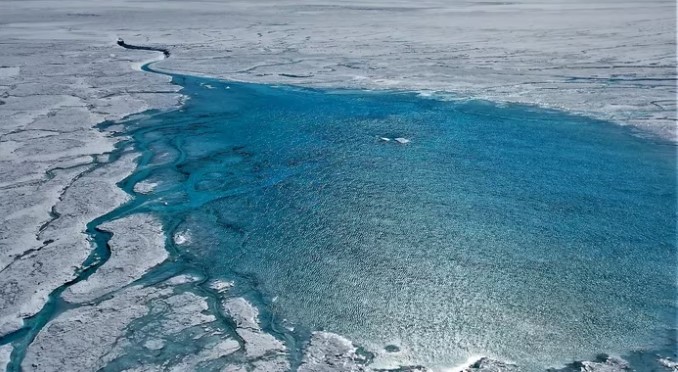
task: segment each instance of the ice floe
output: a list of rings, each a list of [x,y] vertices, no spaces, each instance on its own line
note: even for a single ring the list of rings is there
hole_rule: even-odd
[[[175,244],[179,245],[183,245],[188,244],[191,242],[191,235],[189,230],[179,232],[175,233],[174,238],[173,237]]]
[[[659,360],[660,364],[664,366],[673,372],[678,372],[678,362],[674,361],[671,359],[667,357],[668,358],[660,358]]]

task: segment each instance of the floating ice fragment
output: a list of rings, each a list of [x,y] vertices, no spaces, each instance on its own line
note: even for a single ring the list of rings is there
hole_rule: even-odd
[[[228,281],[218,280],[219,279],[212,281],[209,285],[210,288],[220,293],[226,292],[228,290],[234,286],[234,282],[232,281]]]
[[[174,240],[175,244],[180,245],[190,243],[190,231],[187,230],[183,232],[177,232],[174,236]]]
[[[201,279],[197,276],[189,274],[182,274],[171,278],[167,280],[167,283],[171,285],[179,285],[194,282],[199,280]]]
[[[671,359],[667,357],[668,358],[660,358],[659,360],[660,364],[661,364],[670,370],[676,372],[674,371],[678,371],[678,362],[675,362],[671,360]]]
[[[290,322],[286,319],[283,319],[282,323],[283,321],[284,326],[288,331],[293,332],[295,329],[296,328],[292,325],[287,324]]]
[[[406,144],[410,142],[410,140],[402,137],[399,137],[394,139],[395,141],[401,144]]]
[[[134,185],[134,192],[142,194],[148,194],[154,191],[155,189],[158,185],[158,183],[146,181],[142,181],[137,183]]]
[[[150,340],[149,340],[144,343],[144,347],[150,350],[159,350],[165,347],[165,341],[161,339],[152,339]]]
[[[386,142],[390,142],[391,140],[390,138],[384,137],[379,137],[379,139]]]

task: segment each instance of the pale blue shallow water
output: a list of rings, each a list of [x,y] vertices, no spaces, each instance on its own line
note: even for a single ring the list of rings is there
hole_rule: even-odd
[[[517,363],[528,370],[539,370],[603,352],[622,354],[675,350],[676,290],[676,146],[636,137],[626,128],[584,118],[517,105],[499,106],[477,101],[451,102],[421,98],[417,94],[331,90],[326,91],[226,82],[174,75],[190,99],[181,110],[134,119],[124,124],[144,156],[136,172],[124,185],[129,191],[140,180],[159,184],[151,194],[137,196],[136,212],[153,212],[162,218],[169,234],[187,236],[188,242],[174,245],[179,265],[198,269],[209,277],[235,281],[234,295],[245,295],[261,309],[265,320],[292,339],[302,340],[310,331],[322,329],[340,334],[378,354],[390,343],[402,349],[396,357],[409,363],[440,367],[457,365],[472,355],[487,355]],[[379,137],[411,139],[407,144],[383,141]]]

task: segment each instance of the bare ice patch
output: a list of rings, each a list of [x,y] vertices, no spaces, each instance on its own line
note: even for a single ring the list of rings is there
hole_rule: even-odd
[[[20,67],[0,67],[0,78],[6,78],[13,77],[19,75],[20,71]]]

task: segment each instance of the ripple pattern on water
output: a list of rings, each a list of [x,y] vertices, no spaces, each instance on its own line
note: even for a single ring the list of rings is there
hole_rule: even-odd
[[[182,109],[126,124],[145,156],[130,183],[141,183],[137,211],[153,212],[163,219],[183,258],[204,268],[211,279],[234,281],[236,294],[258,297],[263,318],[284,324],[295,335],[322,329],[341,334],[373,351],[387,348],[409,364],[444,366],[457,365],[472,355],[486,355],[511,361],[531,370],[591,357],[599,352],[620,353],[649,348],[675,347],[676,285],[676,158],[674,145],[637,138],[624,128],[584,118],[522,106],[497,106],[479,101],[445,102],[406,93],[328,91],[221,82],[189,77],[174,76],[190,99]]]

